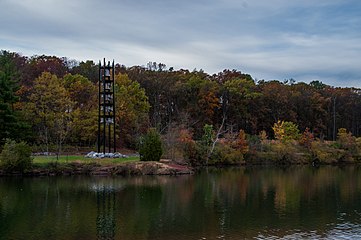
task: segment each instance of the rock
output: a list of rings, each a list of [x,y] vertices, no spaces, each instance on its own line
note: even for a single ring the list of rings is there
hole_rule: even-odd
[[[38,152],[36,153],[31,154],[34,156],[54,156],[55,154],[56,153],[48,152]]]
[[[85,155],[86,158],[100,159],[98,158],[126,158],[129,157],[118,152],[112,153],[99,153],[92,151]]]
[[[160,159],[160,161],[158,162],[165,163],[171,163],[171,160],[169,159]]]

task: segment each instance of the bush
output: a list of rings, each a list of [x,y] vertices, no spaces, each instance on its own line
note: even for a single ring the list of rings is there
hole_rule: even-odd
[[[139,152],[141,161],[159,161],[163,153],[162,144],[161,139],[159,134],[154,128],[150,129],[146,135],[141,138],[140,143]]]
[[[336,142],[338,143],[341,149],[344,149],[348,151],[352,154],[357,154],[357,146],[356,137],[352,136],[352,133],[347,131],[345,128],[340,128],[339,130],[338,128],[337,140]]]
[[[263,151],[259,151],[254,153],[248,154],[246,161],[250,163],[261,164],[276,164],[280,165],[297,164],[302,164],[311,162],[311,156],[309,152],[304,148],[298,145],[297,141],[293,140],[288,142],[285,142],[277,140],[273,140],[266,143],[262,144],[263,148]]]
[[[3,150],[0,155],[0,162],[1,166],[4,170],[8,172],[15,171],[19,171],[23,172],[26,170],[30,169],[32,165],[31,148],[24,142],[16,143],[15,141],[11,140],[7,140],[4,146]]]
[[[279,141],[275,141],[271,146],[271,150],[274,154],[274,156],[272,160],[276,162],[278,164],[286,164],[299,163],[303,162],[303,161],[302,157],[298,154],[301,150],[297,148],[297,142],[295,141],[290,141],[286,143]]]
[[[331,142],[331,143],[327,142],[315,141],[311,143],[311,150],[314,160],[318,161],[323,164],[333,164],[344,161],[350,161],[352,160],[349,155],[348,152],[343,149],[340,149],[335,142]]]
[[[224,165],[231,164],[238,164],[243,163],[244,158],[242,153],[240,149],[235,149],[228,145],[222,144],[223,145],[218,145],[215,149],[214,153],[211,158],[210,160],[210,164],[216,164],[214,165],[221,164],[226,164]]]
[[[192,166],[201,166],[206,165],[207,161],[207,148],[203,145],[196,142],[188,142],[184,144],[184,154],[183,154],[187,162]]]

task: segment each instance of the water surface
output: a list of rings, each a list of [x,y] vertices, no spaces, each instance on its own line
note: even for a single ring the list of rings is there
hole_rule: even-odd
[[[208,170],[193,176],[163,177],[84,177],[14,178],[0,178],[0,239],[130,239],[134,240],[147,239],[168,239],[172,240],[189,239],[330,239],[350,239],[361,238],[361,168],[356,166],[340,168],[336,167],[326,167],[316,168],[299,166],[285,169],[247,168],[219,169]]]

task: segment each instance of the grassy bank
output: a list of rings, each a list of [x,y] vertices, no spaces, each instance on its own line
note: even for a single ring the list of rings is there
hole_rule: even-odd
[[[139,161],[139,156],[131,156],[127,158],[109,158],[97,159],[85,158],[84,156],[78,155],[62,155],[58,156],[34,156],[33,162],[34,166],[43,167],[53,164],[61,164],[82,163],[94,163],[102,165],[116,164],[120,164],[122,163]]]

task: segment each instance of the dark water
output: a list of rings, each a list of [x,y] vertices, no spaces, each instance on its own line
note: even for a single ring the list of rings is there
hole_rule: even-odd
[[[61,177],[39,178],[0,178],[0,239],[171,239],[301,239],[352,239],[361,238],[361,167],[322,167],[318,169],[307,167],[294,167],[286,169],[248,169],[244,168],[213,170],[192,176],[168,177],[134,177],[130,178],[116,177]]]

